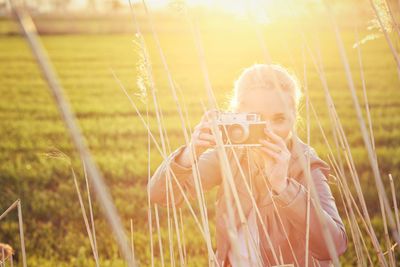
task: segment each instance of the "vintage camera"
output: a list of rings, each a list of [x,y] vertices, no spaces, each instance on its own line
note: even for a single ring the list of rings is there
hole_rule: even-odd
[[[250,113],[240,112],[236,113],[224,112],[219,112],[217,115],[217,124],[222,135],[222,139],[225,146],[260,146],[259,139],[263,138],[265,137],[264,130],[266,122],[261,120],[259,114],[255,113]]]

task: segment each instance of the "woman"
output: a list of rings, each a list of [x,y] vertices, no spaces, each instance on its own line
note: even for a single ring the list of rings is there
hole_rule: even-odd
[[[231,108],[233,112],[246,112],[259,114],[266,123],[265,137],[259,140],[260,147],[225,149],[238,198],[234,199],[232,192],[226,193],[228,187],[223,185],[228,175],[221,172],[220,155],[215,147],[216,141],[209,129],[210,113],[206,114],[193,132],[190,145],[181,147],[171,154],[161,165],[150,180],[148,187],[151,200],[156,203],[167,203],[166,179],[170,178],[175,204],[183,202],[182,189],[187,195],[196,196],[196,185],[190,157],[196,156],[198,171],[204,192],[220,184],[217,197],[216,212],[216,230],[217,260],[219,266],[271,266],[281,264],[292,264],[296,266],[329,266],[332,258],[323,234],[329,234],[337,255],[343,254],[347,247],[347,238],[343,223],[338,213],[327,179],[329,166],[317,156],[313,149],[301,141],[293,132],[297,118],[297,110],[301,92],[297,80],[285,69],[277,65],[256,64],[244,70],[235,83]],[[312,180],[319,198],[320,205],[316,204],[311,193],[312,202],[308,202],[310,180]],[[321,214],[326,228],[322,227],[319,216]],[[307,217],[307,203],[311,203],[309,215]],[[306,247],[307,234],[309,240],[307,254]],[[304,168],[309,162],[309,171]]]

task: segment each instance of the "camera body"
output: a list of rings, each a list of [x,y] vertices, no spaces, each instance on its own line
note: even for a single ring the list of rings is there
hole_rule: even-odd
[[[217,115],[217,124],[222,136],[222,139],[225,146],[251,146],[249,147],[261,146],[259,143],[259,139],[265,138],[264,129],[266,125],[266,121],[262,121],[259,114],[254,113],[238,112],[234,113],[230,112],[219,112]]]

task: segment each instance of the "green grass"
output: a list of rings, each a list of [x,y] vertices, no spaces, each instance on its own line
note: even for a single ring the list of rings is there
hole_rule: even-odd
[[[0,35],[0,211],[5,210],[17,197],[22,199],[29,266],[53,266],[52,262],[65,262],[65,266],[95,266],[90,260],[91,253],[69,168],[62,161],[45,157],[44,153],[55,146],[70,156],[84,183],[80,165],[48,89],[24,40],[19,36]],[[127,230],[130,218],[134,219],[136,255],[143,266],[149,266],[150,258],[145,185],[147,181],[147,134],[142,124],[112,76],[110,69],[119,77],[130,93],[138,93],[136,63],[138,59],[138,48],[133,44],[134,36],[130,34],[92,35],[45,35],[42,39],[57,72],[92,153],[105,177]],[[387,174],[392,172],[397,188],[400,189],[400,129],[400,86],[393,58],[385,42],[382,38],[368,43],[362,47],[368,93],[381,173],[389,189]],[[225,107],[234,81],[242,69],[254,63],[263,61],[262,52],[252,27],[236,21],[216,29],[205,23],[201,24],[207,63],[212,84],[220,105]],[[379,215],[376,190],[342,67],[331,30],[322,24],[318,35],[328,82],[354,156],[371,213]],[[176,23],[177,31],[160,31],[160,40],[173,76],[183,93],[192,126],[201,118],[202,108],[199,100],[207,101],[197,53],[187,25]],[[268,48],[274,61],[289,67],[302,78],[301,37],[291,26],[269,26],[265,31]],[[165,117],[165,124],[172,150],[184,142],[176,108],[154,42],[146,32],[161,107]],[[104,266],[124,266],[119,261],[119,252],[97,205],[95,205],[95,218],[98,231],[100,255]],[[187,246],[190,266],[204,266],[206,262],[206,247],[188,212],[184,208]],[[331,132],[321,83],[308,57],[308,82],[311,98],[326,131]],[[0,222],[0,239],[19,249],[16,214]],[[352,67],[357,88],[361,97],[361,88],[356,51],[350,47],[356,41],[350,27],[342,32]],[[317,125],[312,122],[312,144],[324,160],[328,152]],[[155,170],[162,159],[153,146],[151,157],[151,171]],[[350,248],[341,261],[350,265],[356,260],[354,250]],[[213,216],[213,193],[208,195],[209,211]],[[160,208],[162,225],[166,225],[166,211]],[[151,115],[151,126],[155,133],[157,126],[155,117]],[[299,125],[300,136],[304,137],[305,121]],[[144,114],[144,106],[136,96],[136,101]],[[164,247],[167,232],[163,227]],[[339,196],[335,195],[339,206]],[[155,246],[157,256],[159,247]],[[301,113],[304,118],[304,108]]]

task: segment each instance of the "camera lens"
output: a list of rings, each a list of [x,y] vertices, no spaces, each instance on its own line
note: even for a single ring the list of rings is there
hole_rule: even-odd
[[[245,142],[248,137],[248,128],[243,126],[244,125],[237,124],[234,124],[230,125],[228,129],[227,128],[229,138],[231,143],[235,144],[239,144]]]

